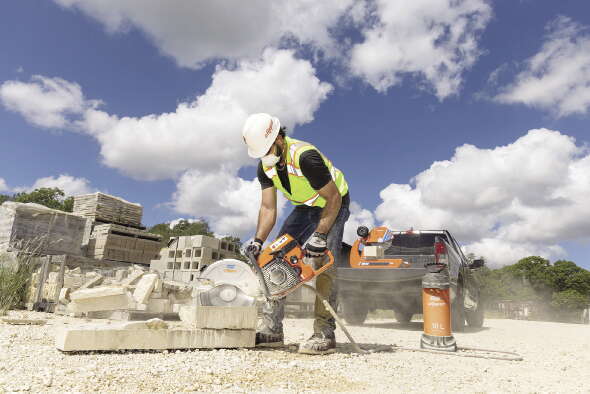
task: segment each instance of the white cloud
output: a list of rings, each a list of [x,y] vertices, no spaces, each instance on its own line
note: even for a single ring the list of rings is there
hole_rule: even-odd
[[[212,78],[212,83],[205,93],[192,102],[179,104],[175,112],[136,117],[119,117],[110,115],[96,108],[97,101],[84,99],[80,85],[57,78],[51,79],[37,75],[31,82],[7,81],[2,85],[1,95],[10,98],[2,102],[10,109],[15,109],[34,125],[45,127],[63,127],[86,132],[99,140],[104,163],[138,179],[151,180],[173,178],[188,169],[197,169],[201,171],[218,171],[223,166],[235,172],[239,167],[252,162],[247,156],[240,133],[243,122],[250,112],[269,112],[280,118],[282,123],[290,127],[312,121],[313,114],[332,89],[331,85],[320,81],[315,75],[315,70],[308,61],[296,59],[292,51],[268,49],[258,61],[241,61],[232,69],[218,66]],[[67,113],[76,114],[76,119],[67,120]]]
[[[257,222],[261,194],[260,189],[260,184],[256,178],[250,181],[238,177],[230,172],[225,171],[202,173],[196,170],[191,170],[182,175],[178,183],[176,192],[174,196],[174,205],[177,212],[194,216],[206,218],[218,234],[231,234],[243,237],[253,230]],[[281,198],[277,202],[279,214],[285,204],[285,199]]]
[[[123,32],[133,26],[143,32],[163,54],[173,57],[179,65],[184,67],[199,68],[208,60],[221,58],[235,60],[251,57],[258,57],[266,47],[278,45],[283,39],[294,38],[298,43],[310,44],[328,52],[336,45],[329,31],[354,1],[350,0],[325,0],[320,2],[312,0],[278,0],[274,1],[256,0],[245,1],[235,0],[222,1],[210,0],[197,1],[187,0],[177,0],[173,4],[156,0],[53,0],[63,7],[80,10],[103,24],[110,33]]]
[[[548,26],[548,33],[540,51],[524,62],[524,70],[517,75],[513,83],[503,88],[495,98],[498,102],[511,104],[520,103],[525,105],[550,111],[559,117],[574,114],[586,114],[590,105],[590,34],[587,26],[583,26],[564,16],[560,16]]]
[[[79,85],[59,78],[50,78],[35,74],[30,82],[12,81],[6,81],[0,85],[0,100],[7,109],[21,114],[27,121],[39,127],[52,128],[69,128],[73,126],[71,117],[77,117],[87,109],[97,107],[100,102],[93,100],[85,100]]]
[[[388,88],[400,84],[405,76],[415,75],[425,79],[434,90],[437,97],[441,99],[458,92],[462,81],[462,74],[474,64],[481,52],[478,46],[478,37],[491,18],[491,8],[485,0],[415,0],[411,1],[397,0],[376,0],[372,15],[374,22],[363,30],[364,41],[353,46],[351,53],[350,67],[353,74],[361,77],[378,91],[385,92]],[[354,8],[356,18],[362,18],[362,12]]]
[[[72,196],[92,193],[98,191],[91,187],[88,179],[81,177],[77,178],[66,174],[62,174],[57,177],[50,176],[37,179],[33,185],[27,189],[32,190],[39,188],[58,188],[65,192],[65,196]]]
[[[563,256],[564,251],[558,244],[564,241],[590,238],[590,205],[586,202],[590,192],[590,156],[586,150],[576,145],[573,138],[555,131],[544,129],[532,130],[511,144],[490,149],[481,149],[471,145],[464,145],[457,148],[454,156],[450,160],[433,163],[430,168],[417,175],[411,184],[391,184],[380,193],[382,203],[376,208],[375,215],[380,222],[395,229],[449,229],[466,247],[467,251],[486,256],[494,264],[504,265],[530,254],[540,254],[549,257]]]
[[[241,60],[233,68],[218,66],[207,91],[192,102],[179,104],[175,112],[139,117],[118,117],[97,109],[93,101],[85,100],[78,85],[62,80],[61,85],[76,88],[67,90],[71,93],[64,101],[78,103],[75,111],[77,119],[65,120],[62,107],[53,107],[43,114],[48,118],[63,118],[62,124],[71,129],[89,134],[99,142],[104,163],[138,180],[175,179],[179,181],[172,203],[177,212],[210,219],[214,231],[218,233],[243,233],[255,227],[258,208],[254,202],[259,196],[258,183],[244,180],[237,176],[240,167],[254,163],[247,156],[241,133],[243,122],[249,113],[268,112],[280,118],[282,124],[291,128],[312,121],[314,113],[332,90],[332,85],[319,81],[312,66],[308,61],[295,58],[293,51],[267,49],[258,61]],[[24,89],[34,89],[38,82],[32,80]],[[51,100],[46,95],[52,92],[41,92],[41,100]],[[25,106],[26,96],[14,101]],[[41,124],[26,117],[34,124],[46,127],[46,122]]]
[[[29,192],[39,188],[58,188],[64,191],[65,197],[92,193],[98,191],[91,187],[88,179],[81,177],[77,178],[66,174],[62,174],[56,177],[50,176],[37,179],[31,186],[20,186],[13,188],[13,192]]]
[[[10,190],[5,180],[6,179],[0,178],[0,192],[9,192]]]

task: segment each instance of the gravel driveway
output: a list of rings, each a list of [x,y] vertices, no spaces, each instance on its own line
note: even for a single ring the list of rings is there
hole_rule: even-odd
[[[519,352],[525,359],[520,362],[499,361],[400,351],[362,355],[354,354],[340,331],[338,338],[338,353],[326,356],[297,355],[295,345],[282,350],[228,350],[198,351],[62,354],[54,348],[53,335],[56,325],[74,324],[82,320],[39,313],[11,313],[12,317],[47,318],[46,326],[17,326],[0,323],[0,392],[23,390],[51,392],[75,391],[140,392],[152,391],[243,392],[487,392],[590,392],[590,326],[584,325],[508,320],[487,320],[483,329],[454,334],[459,346],[492,348]],[[403,327],[392,320],[368,320],[364,326],[350,327],[351,334],[363,345],[394,344],[400,346],[418,346],[422,328],[419,321]],[[310,319],[286,319],[286,342],[296,343],[310,334],[312,323]]]

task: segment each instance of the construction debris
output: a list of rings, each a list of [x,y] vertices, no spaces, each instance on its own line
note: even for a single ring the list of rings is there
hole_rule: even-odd
[[[71,302],[67,305],[67,310],[72,313],[112,310],[119,310],[128,309],[133,306],[133,302],[125,289],[121,287],[100,287],[96,288],[79,290],[70,294]]]
[[[28,243],[33,243],[34,248],[38,248],[38,252],[47,255],[67,254],[77,256],[82,255],[82,241],[86,224],[86,219],[67,212],[51,209],[41,205],[32,203],[20,203],[8,201],[0,205],[0,252],[8,252],[12,250],[18,250]]]
[[[141,204],[131,203],[121,198],[98,192],[98,193],[76,196],[74,198],[73,214],[85,217],[95,221],[120,224],[130,226],[141,227],[142,212],[143,210]]]

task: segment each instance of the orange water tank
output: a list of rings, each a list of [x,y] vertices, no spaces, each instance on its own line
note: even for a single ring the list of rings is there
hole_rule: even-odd
[[[451,303],[449,291],[450,287],[450,280],[448,270],[445,268],[437,272],[428,272],[423,276],[422,285],[423,317],[424,322],[423,333],[421,339],[421,348],[425,348],[434,350],[453,351],[457,350],[456,342],[451,331]]]

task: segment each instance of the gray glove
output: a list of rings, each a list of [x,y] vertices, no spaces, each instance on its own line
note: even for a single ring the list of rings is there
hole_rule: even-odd
[[[309,239],[306,244],[305,249],[305,255],[309,257],[321,257],[326,254],[327,246],[327,235],[319,232],[315,232]]]
[[[256,238],[246,247],[246,251],[247,253],[251,253],[255,256],[254,257],[258,258],[262,249],[263,241],[257,238]]]

